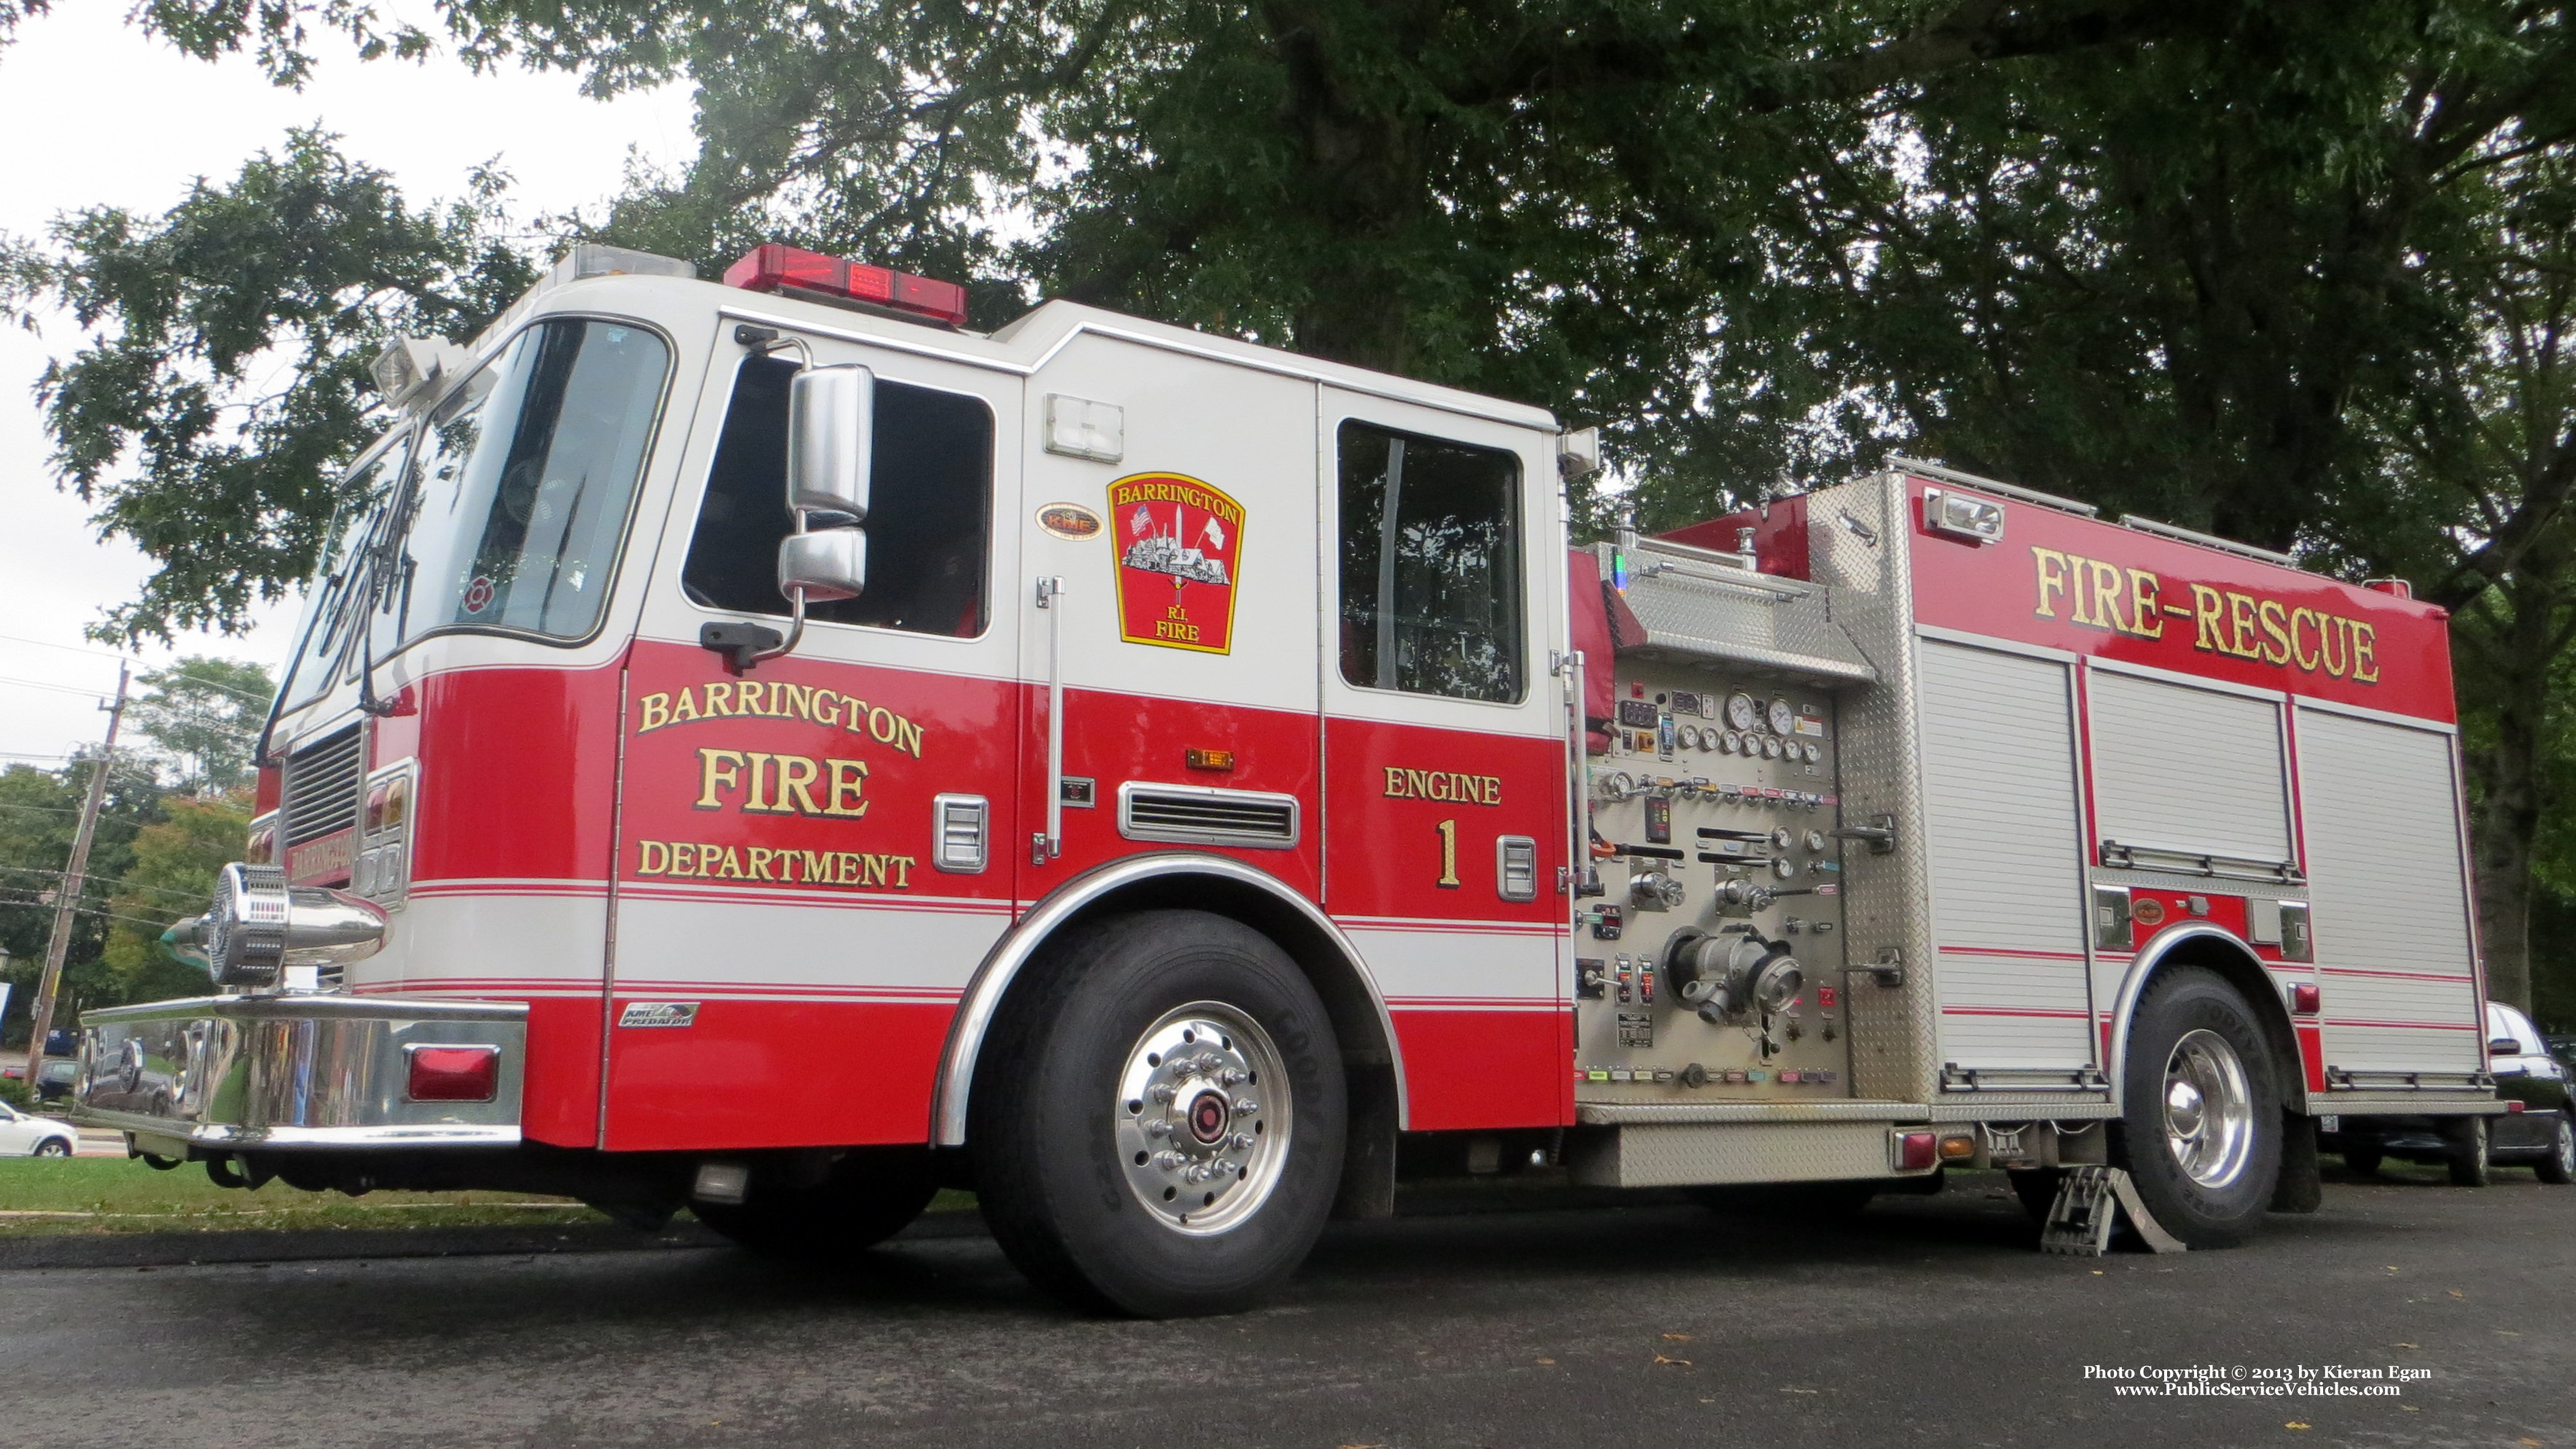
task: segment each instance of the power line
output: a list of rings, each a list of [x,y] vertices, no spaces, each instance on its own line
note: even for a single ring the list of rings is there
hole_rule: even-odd
[[[206,892],[194,892],[150,885],[128,879],[111,878],[92,876],[88,881],[193,900],[205,898]],[[63,872],[34,867],[14,866],[0,866],[0,871],[41,876],[58,880],[62,878]],[[112,895],[95,899],[103,900],[112,899]],[[83,899],[91,899],[85,891]]]
[[[57,642],[26,638],[22,636],[0,635],[0,640],[51,648],[103,658],[126,660],[136,656],[62,644]]]

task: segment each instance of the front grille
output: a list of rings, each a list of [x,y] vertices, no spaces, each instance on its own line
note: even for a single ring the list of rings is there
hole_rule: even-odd
[[[1271,848],[1291,848],[1299,839],[1299,803],[1294,796],[1212,788],[1128,782],[1119,789],[1119,829],[1128,839]]]
[[[281,809],[284,843],[291,847],[356,827],[364,767],[363,740],[360,728],[353,726],[289,755],[284,766]]]

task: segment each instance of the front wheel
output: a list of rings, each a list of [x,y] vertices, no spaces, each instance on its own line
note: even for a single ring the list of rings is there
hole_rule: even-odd
[[[1079,1303],[1153,1318],[1231,1312],[1255,1304],[1287,1281],[1321,1232],[1338,1184],[1345,1127],[1345,1088],[1336,1039],[1319,997],[1285,952],[1246,925],[1201,911],[1167,910],[1116,917],[1087,928],[1048,957],[1041,977],[1012,999],[987,1042],[971,1100],[969,1130],[982,1206],[1003,1251],[1037,1284]]]
[[[73,1147],[69,1141],[58,1137],[46,1139],[36,1146],[33,1156],[45,1158],[67,1158],[73,1155]]]
[[[2193,966],[2160,972],[2135,1008],[2124,1074],[2124,1115],[2116,1127],[2114,1160],[2127,1169],[2143,1203],[2161,1226],[2192,1249],[2236,1246],[2252,1235],[2273,1195],[2281,1159],[2281,1111],[2271,1055],[2259,1024],[2239,993],[2216,974]]]
[[[2562,1112],[2557,1116],[2546,1156],[2535,1163],[2535,1172],[2540,1182],[2552,1185],[2568,1185],[2576,1180],[2576,1125],[2572,1125],[2568,1116]]]

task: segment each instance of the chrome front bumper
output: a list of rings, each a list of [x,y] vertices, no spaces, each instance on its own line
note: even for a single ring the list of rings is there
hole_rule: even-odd
[[[527,1009],[524,1004],[454,1003],[326,995],[269,995],[191,999],[87,1011],[70,1119],[84,1127],[132,1134],[141,1150],[176,1155],[183,1146],[222,1151],[512,1145],[519,1143]],[[469,1044],[500,1048],[497,1090],[487,1102],[410,1101],[409,1048]]]

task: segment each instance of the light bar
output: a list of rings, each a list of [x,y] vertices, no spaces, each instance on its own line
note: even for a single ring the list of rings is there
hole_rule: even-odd
[[[761,292],[805,292],[857,301],[953,326],[962,326],[967,318],[965,291],[962,286],[778,244],[762,244],[728,268],[723,276],[724,285]]]

